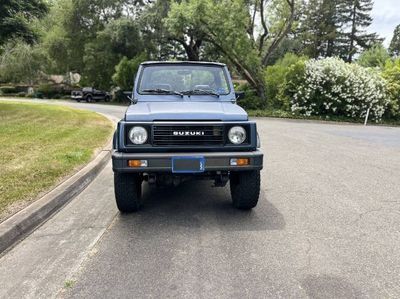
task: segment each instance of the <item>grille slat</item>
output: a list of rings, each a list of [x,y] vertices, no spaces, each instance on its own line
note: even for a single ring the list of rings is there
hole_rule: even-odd
[[[153,127],[153,146],[180,146],[184,145],[203,146],[223,146],[224,142],[224,127],[221,125],[157,125]],[[189,135],[181,135],[183,134],[187,134],[187,131]],[[176,131],[179,135],[174,134]],[[196,135],[200,132],[201,135]]]
[[[161,129],[163,130],[157,130],[157,133],[163,133],[161,132],[171,133],[169,132],[176,130],[174,129],[170,130],[172,129],[167,130]],[[218,132],[224,132],[221,130],[204,130],[198,129],[204,132],[206,132],[213,133],[217,131]],[[191,129],[186,129],[189,130],[193,130]]]

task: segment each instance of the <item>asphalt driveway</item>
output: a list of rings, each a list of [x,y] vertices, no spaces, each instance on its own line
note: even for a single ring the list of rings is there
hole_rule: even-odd
[[[262,192],[259,205],[251,212],[237,211],[230,206],[229,188],[212,188],[210,182],[189,182],[177,188],[154,189],[145,187],[144,194],[146,201],[145,208],[139,214],[119,215],[114,204],[111,166],[106,167],[96,180],[82,193],[54,217],[0,259],[0,297],[15,298],[25,297],[118,298],[134,297],[241,298],[289,297],[302,298],[399,298],[400,292],[400,128],[331,124],[297,121],[257,119],[265,158],[265,167],[262,173]],[[83,104],[70,104],[116,116],[122,116],[125,107]]]

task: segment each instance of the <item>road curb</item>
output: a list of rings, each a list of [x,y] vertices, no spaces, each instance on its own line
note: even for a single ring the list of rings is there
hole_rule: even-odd
[[[108,162],[111,156],[111,150],[105,149],[100,152],[95,159],[77,173],[71,177],[41,198],[0,224],[0,254],[25,237],[54,214],[61,208],[85,189],[96,177]]]

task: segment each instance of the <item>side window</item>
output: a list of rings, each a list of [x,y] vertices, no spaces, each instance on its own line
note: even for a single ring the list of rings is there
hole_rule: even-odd
[[[229,91],[228,81],[227,81],[225,77],[225,73],[222,71],[221,70],[218,74],[218,78],[219,84],[218,91],[222,94],[228,93]]]

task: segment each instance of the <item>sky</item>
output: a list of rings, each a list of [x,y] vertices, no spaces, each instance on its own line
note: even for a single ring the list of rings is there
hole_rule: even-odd
[[[374,7],[372,13],[373,19],[373,24],[369,27],[368,31],[373,32],[378,32],[379,36],[385,38],[384,45],[388,47],[392,38],[395,27],[400,24],[400,0],[374,0]]]

